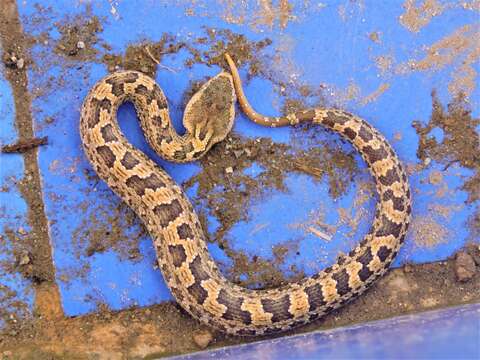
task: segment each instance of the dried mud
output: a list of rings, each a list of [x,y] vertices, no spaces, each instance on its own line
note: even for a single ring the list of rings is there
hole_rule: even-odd
[[[292,269],[293,277],[285,278],[280,269],[287,251],[296,251],[287,246],[291,241],[279,245],[272,251],[276,260],[273,261],[256,256],[250,257],[241,251],[234,251],[226,234],[240,221],[249,221],[250,215],[247,210],[251,203],[266,197],[273,191],[288,191],[285,182],[286,176],[294,172],[310,175],[317,181],[321,181],[325,177],[329,185],[329,193],[334,198],[341,196],[352,182],[358,170],[353,154],[320,139],[321,131],[305,126],[297,129],[290,145],[275,143],[269,138],[248,139],[234,133],[213,148],[200,162],[202,171],[183,184],[186,189],[197,185],[197,195],[192,199],[203,222],[204,228],[208,228],[206,217],[213,216],[220,224],[217,230],[209,236],[209,240],[216,243],[235,264],[225,273],[230,279],[244,286],[268,288],[278,286],[303,276],[302,272]],[[247,175],[244,171],[254,164],[262,169],[258,176]]]
[[[457,164],[465,168],[470,169],[475,173],[464,182],[462,189],[468,192],[469,196],[467,202],[472,203],[480,198],[480,140],[476,128],[480,123],[480,118],[473,118],[471,114],[471,108],[464,96],[460,95],[455,98],[448,106],[446,110],[439,101],[434,91],[432,94],[432,114],[430,120],[425,124],[418,122],[413,122],[412,126],[414,127],[419,137],[419,145],[417,151],[417,157],[423,161],[429,158],[443,164],[445,170],[453,164]],[[443,138],[440,142],[431,134],[434,129],[440,129],[443,134]]]

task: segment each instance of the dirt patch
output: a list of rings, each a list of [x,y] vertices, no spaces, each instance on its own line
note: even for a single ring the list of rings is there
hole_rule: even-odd
[[[268,1],[260,1],[252,3],[232,0],[227,0],[216,3],[216,6],[211,9],[203,6],[196,6],[195,2],[183,0],[177,0],[177,3],[185,6],[185,15],[189,16],[204,17],[218,17],[228,23],[248,26],[254,31],[262,32],[265,29],[271,29],[278,28],[280,31],[286,28],[291,22],[298,22],[312,13],[318,12],[327,5],[322,3],[314,4],[308,1],[293,3],[288,0],[281,0],[276,2]]]
[[[450,67],[452,68],[451,75],[452,79],[448,85],[448,89],[451,95],[455,97],[462,93],[468,96],[471,95],[476,86],[477,71],[474,65],[480,58],[480,44],[476,40],[480,35],[480,28],[479,24],[469,24],[461,27],[426,48],[424,57],[420,59],[413,59],[399,66],[398,72],[413,71],[438,71]]]
[[[129,207],[120,201],[116,201],[106,206],[102,206],[92,207],[90,203],[86,202],[82,202],[79,206],[79,210],[89,214],[73,232],[72,237],[74,240],[75,253],[79,259],[85,256],[89,257],[97,253],[101,253],[108,250],[113,250],[122,259],[127,259],[131,261],[140,261],[142,256],[138,247],[138,242],[147,235],[146,229]],[[125,229],[133,229],[136,231],[126,233]]]
[[[227,52],[236,60],[239,65],[248,65],[248,72],[249,76],[253,76],[257,74],[261,65],[260,60],[261,51],[273,42],[268,38],[255,42],[249,41],[244,35],[235,33],[230,30],[224,29],[205,28],[206,36],[196,38],[193,43],[188,46],[191,56],[184,64],[190,67],[196,64],[219,65],[227,69],[227,66],[223,53]]]
[[[337,198],[344,193],[353,180],[358,170],[353,154],[344,151],[339,146],[321,139],[322,130],[303,125],[297,129],[290,144],[273,143],[270,138],[260,138],[254,139],[244,138],[237,134],[232,134],[224,141],[216,145],[200,162],[202,170],[182,185],[187,189],[197,185],[197,195],[192,199],[202,220],[204,228],[208,228],[207,216],[212,216],[217,219],[220,225],[216,231],[209,235],[209,241],[218,243],[219,247],[232,259],[234,264],[226,273],[230,279],[244,286],[252,287],[274,287],[303,276],[302,272],[292,269],[293,275],[289,278],[285,278],[280,269],[286,254],[292,247],[285,247],[291,239],[274,250],[274,261],[256,256],[251,257],[244,253],[233,250],[230,239],[225,235],[240,221],[247,221],[251,218],[247,210],[252,202],[259,201],[275,191],[287,192],[286,177],[293,172],[311,175],[317,181],[328,180],[330,196]],[[246,170],[253,166],[259,167],[258,174],[253,175]]]
[[[436,16],[440,15],[444,10],[445,6],[437,2],[437,0],[426,0],[421,3],[421,5],[416,5],[417,1],[415,0],[406,0],[403,5],[405,13],[400,16],[400,23],[409,30],[413,32],[419,32],[421,28],[425,26]]]
[[[28,231],[23,228],[7,230],[2,236],[2,241],[6,241],[10,244],[13,261],[8,263],[6,273],[14,275],[19,274],[29,281],[35,292],[40,287],[47,287],[56,288],[54,270],[48,233],[47,220],[45,216],[37,158],[37,147],[23,149],[24,173],[23,179],[12,179],[12,186],[17,187],[27,205],[27,221]],[[31,100],[28,90],[28,84],[26,70],[30,63],[27,45],[29,40],[23,34],[19,20],[15,1],[4,1],[0,6],[0,34],[2,42],[3,60],[5,66],[4,75],[11,85],[13,93],[16,117],[15,124],[18,135],[18,144],[25,144],[34,137],[31,114]],[[6,325],[7,335],[16,337],[23,328],[30,329],[31,325],[28,319],[31,315],[27,305],[19,301],[12,300],[16,293],[5,286],[0,289],[0,302],[2,306],[0,318]],[[41,314],[41,307],[35,302],[35,311]],[[17,59],[14,66],[7,61],[13,57]],[[60,301],[51,304],[61,310]],[[0,347],[2,340],[4,336],[0,336]],[[18,59],[26,59],[19,63]],[[6,250],[6,245],[1,247]]]
[[[108,53],[102,56],[101,61],[108,66],[109,71],[113,71],[121,69],[140,71],[154,78],[158,69],[174,72],[177,71],[161,63],[162,59],[165,55],[178,53],[184,48],[190,55],[185,61],[186,67],[192,67],[194,64],[217,65],[227,68],[223,53],[227,52],[233,56],[241,64],[249,64],[249,74],[252,76],[257,73],[257,69],[260,63],[257,59],[260,51],[272,43],[268,38],[257,42],[250,42],[244,35],[236,34],[230,30],[222,29],[204,28],[205,35],[197,37],[187,42],[177,40],[175,36],[171,34],[164,34],[158,42],[144,41],[137,44],[133,44],[128,46],[124,55]]]
[[[448,105],[446,111],[438,99],[434,91],[432,94],[432,113],[429,121],[425,125],[417,121],[412,123],[419,137],[419,145],[417,151],[418,158],[425,162],[427,158],[438,162],[445,165],[445,169],[454,164],[473,170],[474,174],[464,182],[462,189],[468,192],[469,195],[467,203],[472,203],[480,199],[480,151],[480,140],[476,128],[480,123],[480,118],[472,118],[470,105],[463,95],[459,95]],[[437,130],[441,132],[443,139],[439,140],[432,133]]]
[[[425,168],[432,160],[444,165],[443,171],[434,170],[429,174],[428,182],[437,187],[435,196],[441,198],[447,195],[450,191],[443,178],[444,172],[451,166],[455,164],[473,171],[472,175],[463,177],[464,181],[461,190],[467,191],[468,197],[465,204],[474,207],[474,211],[466,223],[469,229],[469,238],[473,241],[477,241],[480,237],[480,207],[477,203],[480,197],[480,143],[477,128],[480,123],[480,119],[472,117],[471,107],[467,99],[462,95],[457,96],[445,108],[440,102],[435,92],[432,92],[432,111],[430,119],[426,124],[415,120],[412,124],[419,137],[419,144],[417,150],[417,156],[422,162],[421,169]],[[449,236],[448,230],[440,223],[434,220],[430,214],[436,214],[447,220],[452,209],[431,205],[428,216],[413,218],[412,226],[415,236],[415,240],[418,245],[430,247],[440,243],[446,242]]]
[[[140,71],[154,78],[157,70],[160,66],[160,68],[175,72],[176,71],[161,64],[162,59],[165,55],[179,52],[186,44],[182,42],[176,42],[174,36],[170,34],[164,34],[160,40],[156,42],[142,42],[138,44],[128,46],[124,55],[112,54],[104,54],[101,61],[108,66],[108,70],[112,72],[120,69]]]
[[[417,216],[413,218],[411,225],[411,230],[413,234],[414,240],[417,246],[427,248],[432,248],[442,243],[447,243],[449,236],[449,230],[440,223],[436,221],[433,217],[429,215],[423,216]]]
[[[55,46],[55,52],[72,60],[76,60],[89,61],[94,60],[99,52],[95,46],[99,41],[98,34],[103,31],[102,22],[98,17],[92,15],[91,6],[87,4],[85,13],[71,18],[67,18],[63,21],[54,24],[61,35]],[[107,44],[103,43],[104,48],[108,48]]]

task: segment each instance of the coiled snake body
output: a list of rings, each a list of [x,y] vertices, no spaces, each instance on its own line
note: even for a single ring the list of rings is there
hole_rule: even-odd
[[[184,116],[185,136],[179,136],[171,125],[168,107],[164,94],[152,79],[138,72],[128,71],[111,74],[97,83],[85,99],[81,113],[80,132],[86,155],[100,178],[138,214],[152,236],[161,271],[172,293],[181,306],[194,317],[207,324],[227,333],[241,335],[258,335],[284,331],[318,318],[364,292],[374,280],[387,271],[405,237],[411,212],[410,193],[406,175],[394,151],[382,135],[365,121],[347,112],[334,109],[314,109],[302,111],[283,117],[267,117],[257,114],[250,106],[244,95],[235,65],[226,55],[233,77],[224,71],[206,83],[187,105]],[[116,112],[120,104],[128,100],[133,102],[148,142],[164,158],[179,162],[191,161],[202,157],[215,143],[225,139],[233,124],[235,92],[245,113],[254,121],[260,124],[273,127],[309,122],[322,125],[340,134],[354,145],[366,162],[375,180],[378,197],[374,222],[368,234],[349,254],[339,257],[336,263],[313,276],[275,289],[251,290],[233,284],[222,275],[208,252],[204,234],[197,216],[185,194],[164,170],[129,143],[120,131],[116,118]],[[222,94],[222,98],[209,105],[209,92],[213,89]],[[208,105],[200,116],[197,111],[200,103]]]

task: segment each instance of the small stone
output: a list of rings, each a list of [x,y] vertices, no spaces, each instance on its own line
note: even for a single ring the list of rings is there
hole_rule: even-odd
[[[18,59],[16,63],[16,67],[19,69],[22,69],[24,67],[25,61],[23,58],[19,58],[21,59]]]
[[[13,354],[12,352],[7,350],[8,351],[5,351],[1,354],[6,357],[14,355]]]
[[[193,339],[195,343],[200,349],[204,349],[210,344],[213,339],[213,336],[211,332],[207,330],[197,330],[193,335]]]
[[[233,167],[227,167],[225,170],[226,173],[228,174],[232,174],[234,170],[233,171]]]
[[[27,233],[27,231],[22,227],[21,227],[16,231],[21,235],[26,235]]]
[[[426,159],[425,157],[424,164],[426,166],[428,166],[431,162],[431,158],[427,157]]]
[[[465,282],[471,279],[475,274],[476,270],[475,263],[472,257],[467,253],[462,251],[457,253],[455,261],[455,271],[457,280],[461,282]]]
[[[28,265],[31,261],[31,260],[28,253],[27,254],[26,252],[22,254],[19,260],[19,265],[21,266]]]
[[[78,41],[77,44],[77,48],[80,49],[84,49],[85,47],[85,43],[82,41]]]
[[[246,148],[245,151],[246,154],[249,158],[251,155],[252,154],[250,149]]]
[[[409,273],[413,272],[414,269],[412,265],[410,264],[405,264],[403,269],[404,273]]]
[[[151,310],[150,309],[146,309],[145,311],[145,315],[150,316],[151,314]]]
[[[466,246],[466,250],[468,253],[473,259],[477,266],[480,266],[480,245],[471,243]]]

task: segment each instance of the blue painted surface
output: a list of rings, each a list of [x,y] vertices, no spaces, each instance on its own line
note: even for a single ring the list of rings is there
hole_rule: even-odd
[[[480,305],[469,305],[461,307],[452,308],[373,322],[355,326],[322,331],[247,344],[171,358],[180,360],[227,359],[241,359],[245,360],[267,358],[271,360],[306,359],[456,359],[471,360],[480,358]]]
[[[405,164],[415,164],[418,138],[410,123],[415,119],[428,120],[431,112],[431,91],[435,87],[444,105],[451,99],[447,89],[451,68],[436,72],[413,72],[402,75],[388,73],[382,75],[375,66],[374,57],[391,54],[398,65],[423,54],[419,49],[435,42],[466,24],[474,23],[477,18],[475,12],[454,8],[437,17],[421,33],[412,33],[399,24],[398,17],[404,12],[400,1],[386,2],[366,1],[363,8],[350,2],[333,1],[311,13],[305,12],[299,21],[291,21],[285,29],[236,25],[226,22],[221,15],[221,7],[213,2],[195,6],[180,1],[173,6],[164,2],[131,1],[118,3],[98,2],[91,3],[91,12],[102,19],[103,30],[98,36],[111,46],[114,53],[123,53],[129,44],[145,40],[158,41],[165,32],[175,34],[180,41],[206,35],[203,27],[228,29],[243,34],[252,42],[268,37],[274,41],[264,54],[289,60],[293,66],[275,70],[276,78],[288,80],[293,71],[297,76],[295,82],[317,88],[322,84],[328,84],[326,97],[329,104],[337,104],[367,119],[389,139]],[[60,34],[54,23],[86,13],[86,4],[43,0],[36,2],[49,10],[41,14],[33,2],[18,3],[25,31],[32,35],[48,34],[48,42],[34,45],[31,53],[36,65],[29,69],[29,86],[33,93],[43,90],[33,101],[33,114],[37,136],[49,135],[49,145],[39,148],[39,162],[55,263],[64,309],[68,316],[93,312],[101,301],[116,310],[133,305],[148,305],[172,299],[155,264],[155,255],[148,236],[142,235],[140,241],[141,260],[130,260],[113,250],[85,256],[87,244],[80,239],[92,220],[96,220],[95,230],[109,230],[109,216],[121,203],[103,183],[90,179],[91,169],[82,151],[78,132],[79,106],[92,85],[108,72],[104,64],[97,62],[74,61],[54,53]],[[309,275],[333,262],[339,251],[348,251],[369,228],[375,201],[370,199],[359,206],[354,206],[359,182],[353,183],[339,199],[332,199],[328,194],[327,180],[316,182],[309,176],[292,174],[287,179],[288,193],[271,192],[265,199],[252,201],[249,208],[250,220],[238,223],[228,234],[234,249],[269,259],[273,259],[272,246],[293,239],[298,242],[298,254],[289,252],[281,268],[288,276],[292,263]],[[409,177],[414,193],[414,218],[433,216],[447,231],[444,241],[431,247],[419,245],[412,231],[395,264],[430,262],[446,258],[463,246],[470,236],[464,222],[474,211],[474,206],[465,206],[466,193],[458,189],[469,170],[453,166],[443,173],[443,182],[434,186],[425,181],[433,170],[441,170],[444,166],[433,162],[428,168]],[[190,82],[220,72],[217,66],[195,65],[190,69],[183,65],[188,53],[183,49],[179,54],[165,56],[161,63],[175,69],[176,74],[159,68],[156,79],[166,93],[175,125],[181,130],[182,97]],[[157,161],[180,183],[200,171],[198,164],[178,165],[167,163],[153,154],[140,133],[133,108],[127,104],[119,110],[120,123],[129,140]],[[272,82],[257,76],[245,85],[253,106],[260,112],[274,115],[283,99]],[[295,135],[291,129],[269,129],[252,124],[238,111],[234,130],[247,137],[270,137],[277,142],[290,142]],[[338,227],[333,239],[327,242],[294,226],[312,221],[312,212],[319,211],[320,203],[325,211],[324,223]],[[361,210],[363,214],[356,229],[339,222],[338,208],[352,209],[352,217]],[[233,262],[214,243],[209,250],[227,272]],[[383,83],[390,83],[390,88],[375,101],[363,105],[360,99],[376,90]],[[119,217],[119,226],[125,228],[125,235],[135,237],[141,234],[138,220],[132,224]],[[337,100],[351,83],[359,87],[360,94],[349,100]],[[431,212],[432,203],[452,208],[449,218]],[[478,116],[479,87],[471,95],[474,115]],[[433,194],[445,184],[450,190],[449,195],[439,198]],[[367,36],[373,31],[381,32],[381,44],[374,43]],[[368,181],[364,163],[357,161],[362,172],[356,180]],[[256,177],[263,170],[254,164],[246,173]],[[196,15],[206,12],[212,16],[185,16],[186,9],[193,8]],[[346,5],[346,22],[338,14],[339,5]],[[219,221],[210,216],[209,231],[214,231]],[[254,6],[246,10],[245,18],[255,18]],[[313,106],[320,98],[312,95],[305,100]],[[320,133],[322,139],[339,139],[331,134]],[[194,186],[187,193],[194,200],[196,191]],[[291,51],[280,49],[288,43],[293,44]],[[349,152],[352,146],[334,143]],[[394,140],[395,133],[401,133],[402,140]],[[433,136],[441,138],[442,134],[435,132]],[[247,77],[243,67],[240,75]],[[31,21],[37,16],[43,21]]]
[[[21,242],[30,229],[27,223],[27,206],[16,184],[24,177],[24,166],[23,157],[18,154],[0,154],[0,260],[0,300],[1,310],[10,313],[10,320],[17,321],[18,317],[27,315],[32,309],[34,294],[31,288],[31,283],[23,278],[20,273],[9,271],[17,260],[13,251],[16,242]],[[0,65],[0,118],[2,122],[0,129],[0,144],[14,143],[17,139],[17,132],[14,126],[15,111],[12,90],[9,84],[2,74],[2,65]],[[3,325],[4,313],[0,319],[0,329]]]

